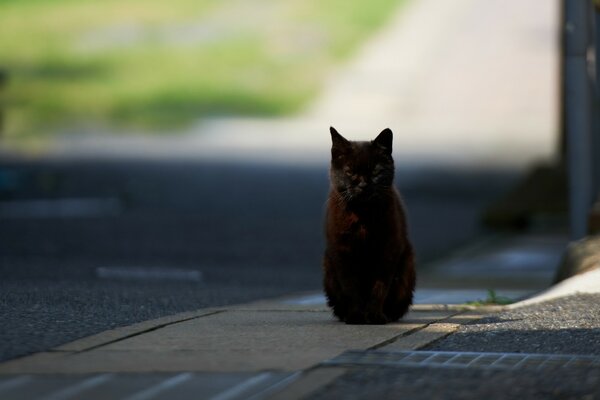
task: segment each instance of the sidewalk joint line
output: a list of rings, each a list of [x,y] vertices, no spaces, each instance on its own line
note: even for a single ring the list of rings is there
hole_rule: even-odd
[[[367,348],[366,350],[376,350],[380,348],[388,345],[395,342],[400,339],[404,337],[409,336],[422,330],[432,325],[442,322],[458,315],[467,312],[465,311],[459,311],[455,313],[444,317],[440,319],[437,319],[422,326],[411,329],[384,341]]]
[[[452,332],[447,332],[441,336],[435,339],[428,343],[422,345],[415,348],[415,350],[421,350],[428,346],[429,346],[439,341],[440,341],[453,334],[457,332],[455,331],[450,331]]]
[[[227,310],[219,310],[209,313],[200,315],[186,318],[179,320],[165,323],[137,332],[132,333],[125,336],[95,345],[81,350],[70,352],[71,355],[74,355],[90,351],[112,344],[119,342],[138,336],[151,332],[164,328],[168,326],[177,324],[214,315],[226,312]]]
[[[430,325],[431,324],[427,324],[420,327],[414,328],[407,331],[401,333],[391,338],[379,343],[367,348],[366,350],[376,350],[380,348],[388,345],[395,342],[401,338],[404,337],[408,336],[424,329]]]

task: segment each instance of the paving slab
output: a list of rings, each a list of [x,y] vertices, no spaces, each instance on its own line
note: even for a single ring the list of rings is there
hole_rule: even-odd
[[[304,369],[349,349],[368,349],[412,333],[436,321],[443,320],[459,313],[451,310],[412,311],[399,323],[375,326],[363,325],[346,325],[335,320],[329,310],[315,310],[311,308],[286,310],[280,308],[282,302],[262,302],[247,307],[241,306],[225,310],[185,314],[185,318],[176,323],[177,318],[164,319],[158,324],[149,322],[141,326],[151,328],[140,331],[125,328],[106,332],[106,336],[99,335],[62,346],[54,350],[15,360],[0,365],[0,373],[59,373],[182,371],[256,371],[269,369],[291,371]]]
[[[212,399],[299,399],[311,395],[348,372],[347,368],[322,368],[320,363],[353,349],[376,349],[411,338],[402,347],[412,349],[422,346],[424,340],[432,340],[431,332],[437,332],[439,327],[456,326],[479,316],[468,309],[443,305],[415,305],[406,317],[398,323],[377,326],[344,324],[335,320],[326,306],[289,304],[296,296],[181,314],[113,330],[58,347],[52,350],[0,364],[0,392],[4,384],[12,398],[42,399],[48,394],[61,396],[65,393],[85,392],[87,399],[101,398],[130,399],[150,391],[158,397],[194,398],[191,394]]]
[[[523,351],[585,354],[594,353],[597,340],[597,294],[577,294],[576,286],[570,286],[572,296],[518,308],[504,307],[479,307],[459,305],[415,305],[401,322],[382,326],[346,325],[336,321],[323,305],[289,304],[297,296],[182,314],[137,325],[137,329],[126,328],[107,332],[106,341],[99,334],[87,342],[83,341],[0,365],[0,384],[9,385],[20,379],[31,380],[22,387],[37,393],[49,384],[54,392],[74,390],[102,379],[107,372],[121,378],[124,373],[143,372],[139,379],[161,372],[161,385],[177,378],[177,390],[189,395],[190,387],[211,387],[221,394],[240,389],[232,398],[241,398],[251,392],[261,398],[292,399],[347,394],[340,387],[353,387],[357,374],[369,374],[377,384],[357,387],[347,396],[367,399],[373,392],[392,399],[389,388],[395,388],[408,376],[426,376],[422,383],[432,387],[449,378],[463,382],[461,387],[473,387],[478,380],[485,379],[495,382],[509,381],[519,385],[515,392],[530,396],[541,393],[531,382],[548,382],[538,372],[473,369],[461,372],[423,365],[389,367],[389,360],[404,352],[412,351],[417,355],[433,351]],[[562,371],[569,376],[585,379],[585,384],[578,388],[567,382],[558,386],[552,379],[550,386],[560,394],[585,394],[597,389],[594,367]],[[326,363],[353,352],[369,362],[361,367],[351,361],[344,363]],[[216,388],[202,381],[207,373],[215,374],[215,382],[230,382],[227,387]],[[414,381],[409,388],[422,397],[421,384]],[[120,378],[125,386],[135,384],[136,380]],[[39,381],[37,375],[58,377]],[[265,371],[280,371],[267,379]],[[498,383],[498,387],[511,388],[510,384]],[[475,359],[473,353],[465,354],[468,360]],[[574,367],[581,363],[568,361]],[[548,376],[557,374],[552,369]]]
[[[51,349],[56,352],[77,352],[86,351],[129,337],[135,336],[174,324],[224,311],[223,309],[215,308],[208,308],[197,311],[180,313],[164,317],[146,321],[105,331],[98,334],[82,338]]]

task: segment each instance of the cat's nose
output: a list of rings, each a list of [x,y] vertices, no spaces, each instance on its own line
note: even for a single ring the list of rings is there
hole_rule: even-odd
[[[364,189],[367,185],[367,183],[363,180],[361,180],[361,181],[358,185],[359,188]]]

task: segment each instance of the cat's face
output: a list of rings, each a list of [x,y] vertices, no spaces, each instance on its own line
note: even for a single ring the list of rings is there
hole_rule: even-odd
[[[332,139],[331,184],[342,196],[346,201],[353,202],[367,201],[378,197],[382,194],[388,192],[389,187],[393,184],[394,174],[394,165],[391,153],[393,135],[391,130],[387,129],[381,132],[377,138],[369,142],[361,142],[349,141],[342,137],[334,128],[330,128]]]

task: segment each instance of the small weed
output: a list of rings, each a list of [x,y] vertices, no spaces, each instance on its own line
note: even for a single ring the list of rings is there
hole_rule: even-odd
[[[475,306],[498,305],[506,305],[514,303],[514,300],[507,297],[499,296],[496,293],[494,289],[488,289],[488,294],[486,299],[482,299],[474,301],[468,302],[466,304]]]

